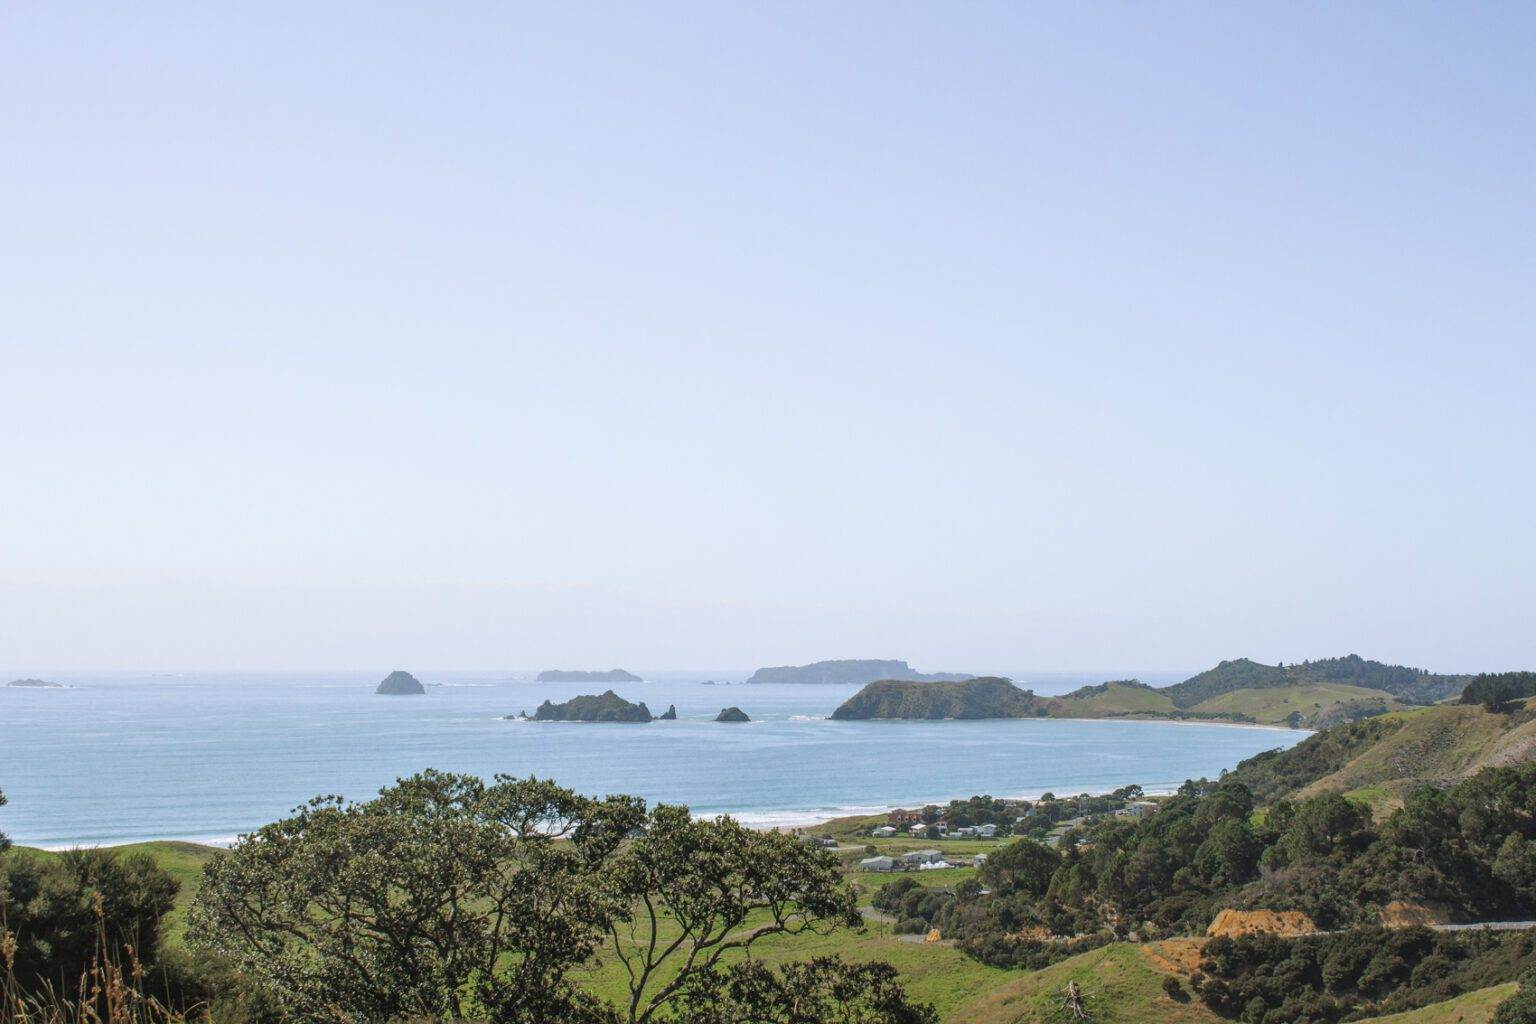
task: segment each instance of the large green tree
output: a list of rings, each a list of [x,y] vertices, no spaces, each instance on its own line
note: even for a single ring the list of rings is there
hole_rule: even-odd
[[[646,808],[635,798],[589,799],[542,780],[499,777],[488,784],[472,777],[430,772],[398,782],[364,804],[323,797],[242,840],[210,864],[190,915],[189,937],[196,947],[225,956],[278,993],[295,1019],[371,1023],[416,1018],[520,1024],[543,1022],[688,1021],[707,1003],[706,993],[766,992],[766,982],[745,986],[738,958],[758,937],[834,927],[857,919],[832,857],[781,835],[752,832],[730,820],[694,821],[683,807]],[[845,991],[859,975],[825,967],[816,972],[775,974],[777,991],[797,1008]],[[600,1001],[577,985],[577,968],[594,962],[601,947],[627,969],[628,995],[619,1007]],[[878,1014],[886,1004],[908,1007],[883,981],[870,990],[869,1015],[851,1020],[899,1024],[916,1018]]]
[[[490,786],[472,777],[430,772],[401,781],[367,803],[349,804],[336,797],[318,798],[286,819],[264,827],[209,864],[189,917],[189,937],[196,947],[220,953],[273,988],[300,1018],[380,1021],[411,1017],[458,1019],[486,1016],[499,1021],[602,1020],[608,1016],[566,979],[570,968],[591,956],[609,919],[624,909],[593,868],[613,855],[626,833],[643,822],[643,811],[631,800],[588,800],[543,780],[498,778]]]

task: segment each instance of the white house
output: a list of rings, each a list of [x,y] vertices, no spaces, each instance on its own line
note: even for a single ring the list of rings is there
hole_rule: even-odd
[[[872,830],[871,835],[878,838],[888,838],[893,837],[896,833],[896,829],[891,826],[887,825],[878,827]]]
[[[860,871],[877,872],[888,872],[895,869],[895,861],[890,856],[876,856],[863,859],[858,863]]]
[[[984,824],[976,828],[976,835],[980,838],[995,838],[997,834],[997,826],[993,824]]]
[[[909,865],[918,865],[937,862],[942,860],[941,850],[933,849],[926,849],[906,852],[902,856],[903,862]]]

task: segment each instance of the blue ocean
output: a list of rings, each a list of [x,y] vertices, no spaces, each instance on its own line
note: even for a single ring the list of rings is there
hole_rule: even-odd
[[[962,722],[831,722],[825,716],[857,690],[852,686],[703,684],[704,674],[676,675],[612,688],[659,714],[674,703],[680,720],[642,725],[529,723],[501,717],[607,687],[588,683],[539,683],[502,674],[415,672],[428,688],[424,697],[375,696],[382,671],[364,674],[54,674],[67,690],[0,689],[0,787],[11,802],[0,810],[0,829],[19,843],[53,848],[164,839],[227,842],[321,793],[364,799],[397,777],[430,768],[478,774],[540,775],[590,795],[629,793],[711,814],[728,812],[753,825],[797,824],[983,793],[1002,796],[1099,792],[1136,782],[1151,792],[1171,790],[1187,778],[1215,775],[1258,751],[1293,745],[1306,734],[1292,730],[1181,723],[1037,720]],[[712,718],[726,705],[739,706],[753,719],[747,724],[716,724]]]

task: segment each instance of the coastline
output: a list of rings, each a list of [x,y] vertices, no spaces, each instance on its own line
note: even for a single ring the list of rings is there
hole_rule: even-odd
[[[929,751],[971,750],[947,771],[906,771],[895,786],[890,779],[841,778],[836,786],[761,787],[709,786],[710,792],[655,793],[651,801],[688,804],[698,818],[728,815],[756,830],[791,830],[819,826],[838,819],[883,815],[896,808],[940,804],[984,793],[1008,799],[1035,800],[1046,790],[1061,794],[1102,794],[1124,785],[1141,784],[1148,795],[1170,794],[1189,777],[1213,777],[1265,748],[1291,746],[1312,733],[1282,725],[1135,716],[977,720],[957,723],[878,721],[879,725],[923,725],[911,733]],[[156,842],[223,848],[283,813],[232,828],[225,814],[184,814],[162,831],[155,828],[158,815],[150,811],[99,821],[37,822],[43,828],[7,828],[17,844],[54,852],[82,846],[110,849]],[[863,738],[847,748],[864,763],[877,763],[888,747],[884,739],[898,739],[902,750],[910,749],[905,729],[867,728],[869,722],[838,723],[819,715],[808,726],[842,726],[824,734],[820,727],[805,736],[820,737],[809,749],[820,752],[833,732]],[[1130,756],[1101,763],[1096,770],[1058,773],[1049,757],[1041,760],[1040,750],[1081,760],[1097,747],[1099,729],[1115,730],[1119,723],[1141,723],[1145,728],[1117,732]],[[772,731],[776,741],[802,735],[795,725],[810,715],[759,718],[759,729]],[[1214,727],[1203,734],[1184,733],[1158,740],[1155,729],[1167,724]],[[749,753],[765,741],[745,740],[756,732],[721,733]],[[1070,726],[1071,738],[1063,747],[1051,723]],[[1249,730],[1247,741],[1237,741],[1237,733],[1216,734],[1214,728]],[[551,746],[542,742],[535,749],[542,759]],[[1252,730],[1272,733],[1273,742]],[[830,799],[818,803],[819,789]]]

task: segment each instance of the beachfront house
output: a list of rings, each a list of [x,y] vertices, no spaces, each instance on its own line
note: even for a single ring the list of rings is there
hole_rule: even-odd
[[[872,830],[871,835],[876,838],[890,838],[896,835],[897,830],[893,827],[889,825],[885,825],[876,828]]]
[[[863,859],[859,862],[859,870],[869,872],[886,872],[893,871],[896,865],[894,859],[889,856],[876,856]]]

